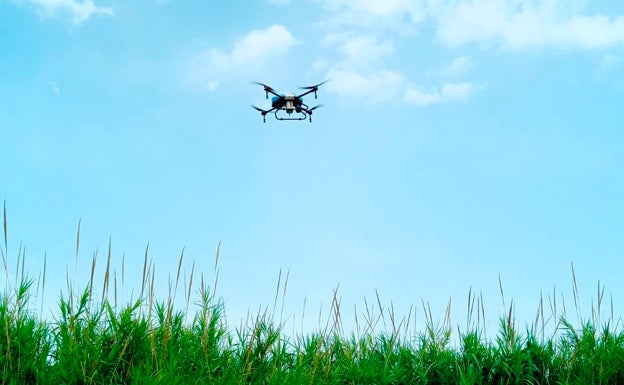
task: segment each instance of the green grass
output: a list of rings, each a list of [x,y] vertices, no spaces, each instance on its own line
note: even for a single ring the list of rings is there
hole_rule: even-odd
[[[396,317],[392,308],[384,308],[378,296],[376,305],[365,304],[365,310],[348,335],[343,332],[340,299],[335,291],[328,324],[311,334],[295,336],[285,332],[281,317],[273,317],[279,294],[285,295],[288,279],[278,281],[273,312],[261,311],[239,328],[230,328],[225,321],[223,302],[214,295],[217,281],[218,252],[215,262],[215,277],[209,286],[201,276],[193,286],[193,268],[187,282],[179,286],[184,254],[180,256],[176,278],[166,299],[161,300],[155,297],[153,269],[145,253],[140,299],[117,305],[117,277],[110,267],[110,247],[103,282],[96,287],[94,280],[96,258],[92,263],[91,276],[84,289],[76,289],[68,279],[67,292],[58,300],[58,311],[53,319],[43,319],[35,307],[36,295],[45,291],[45,266],[41,277],[35,281],[25,273],[23,251],[18,253],[14,287],[10,286],[5,209],[3,263],[7,283],[0,297],[0,363],[2,384],[231,384],[235,385],[322,384],[624,384],[624,334],[614,321],[614,314],[602,323],[603,292],[601,288],[591,317],[575,326],[567,320],[565,310],[558,312],[556,301],[549,296],[546,307],[540,299],[535,323],[521,329],[515,323],[513,302],[500,318],[498,331],[494,338],[484,338],[485,313],[482,298],[469,291],[465,330],[454,329],[450,323],[451,305],[450,300],[443,320],[436,323],[427,304],[421,304],[427,321],[422,331],[412,331],[408,328],[412,311],[403,320]],[[173,305],[177,290],[184,290],[185,309],[176,309]],[[578,295],[573,271],[575,305],[578,310]],[[549,323],[556,331],[547,336],[545,330]]]

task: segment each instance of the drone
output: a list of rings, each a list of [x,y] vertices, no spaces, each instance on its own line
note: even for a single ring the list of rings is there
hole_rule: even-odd
[[[257,82],[252,83],[262,86],[268,100],[270,94],[274,95],[271,99],[271,108],[267,110],[262,109],[253,105],[251,107],[255,109],[261,113],[264,122],[266,123],[266,115],[273,111],[277,120],[305,120],[307,117],[311,123],[313,111],[322,105],[318,105],[310,108],[303,101],[303,96],[313,93],[316,100],[318,87],[326,83],[326,81],[312,86],[298,87],[307,91],[297,95],[291,93],[287,94],[280,94],[271,87],[265,84]],[[283,112],[287,113],[284,116]]]

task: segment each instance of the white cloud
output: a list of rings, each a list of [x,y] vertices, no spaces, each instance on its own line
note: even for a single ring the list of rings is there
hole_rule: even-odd
[[[217,89],[219,85],[219,81],[217,80],[208,80],[204,85],[204,89],[207,91],[213,91]]]
[[[398,72],[387,70],[383,70],[369,74],[365,74],[351,70],[343,70],[334,68],[328,72],[328,78],[332,80],[327,84],[328,91],[335,93],[348,100],[360,102],[364,101],[375,102],[387,101],[399,95],[400,90],[404,81],[404,76]]]
[[[474,86],[470,83],[465,82],[461,83],[446,83],[440,89],[425,90],[421,88],[409,87],[404,94],[404,101],[420,106],[424,106],[455,101],[467,101],[468,99],[474,91]]]
[[[409,82],[401,67],[393,67],[391,63],[398,62],[399,50],[403,58],[414,58],[414,53],[404,53],[398,40],[413,37],[402,33],[420,28],[426,23],[436,35],[438,41],[449,49],[474,44],[483,47],[519,52],[528,49],[558,49],[585,50],[610,48],[624,45],[624,15],[600,15],[590,13],[589,0],[333,0],[316,0],[328,13],[322,26],[329,32],[322,42],[325,47],[331,47],[338,56],[332,63],[326,54],[323,60],[315,62],[315,71],[325,71],[332,81],[328,89],[348,98],[357,97],[374,100],[400,100],[422,106],[468,100],[480,87],[465,78],[474,66],[471,56],[460,56],[444,67],[428,72],[440,83],[428,88],[409,86]],[[612,58],[604,61],[606,69],[619,63]]]
[[[602,58],[600,62],[599,69],[602,72],[608,71],[619,66],[623,61],[623,58],[615,55],[607,55]]]
[[[414,11],[414,5],[418,3],[418,1],[410,0],[387,0],[383,1],[375,0],[331,0],[325,3],[327,7],[337,9],[343,8],[355,12],[363,14],[365,13],[377,16],[384,17],[394,16],[406,12]]]
[[[461,76],[465,74],[470,71],[473,67],[472,59],[468,56],[462,56],[455,59],[447,66],[440,71],[443,76],[454,78]]]
[[[297,41],[290,32],[284,27],[280,25],[273,25],[265,29],[259,30],[253,30],[235,43],[233,49],[226,54],[214,49],[210,50],[207,54],[213,67],[221,71],[227,71],[237,67],[248,65],[256,65],[260,62],[263,63],[275,56],[284,54],[297,44]]]
[[[277,58],[283,57],[290,49],[298,43],[290,31],[280,25],[273,25],[265,29],[253,30],[235,42],[232,49],[225,52],[215,49],[210,49],[193,56],[188,64],[187,75],[191,83],[205,90],[212,91],[217,89],[220,83],[217,79],[226,74],[239,73],[243,71],[248,72],[252,69],[258,70]]]
[[[419,106],[426,106],[440,102],[440,96],[439,92],[435,91],[426,91],[421,89],[415,88],[410,88],[405,91],[404,97],[404,101],[415,104]]]
[[[20,5],[25,3],[33,5],[41,16],[47,18],[63,16],[68,16],[72,19],[73,23],[77,25],[89,19],[91,16],[99,14],[113,16],[114,12],[112,8],[108,7],[98,6],[91,0],[85,0],[81,1],[77,0],[20,0],[14,2]]]
[[[315,72],[319,72],[324,71],[329,67],[329,63],[327,59],[323,58],[319,58],[315,60],[314,60],[312,64],[312,67]]]
[[[446,45],[452,47],[473,43],[482,44],[486,46],[499,46],[514,51],[530,48],[548,47],[578,49],[588,49],[605,48],[624,43],[624,16],[589,16],[582,14],[582,4],[574,1],[554,0],[444,0],[440,1],[432,1],[432,17],[437,23],[438,38]]]
[[[333,15],[330,21],[340,24],[364,26],[380,26],[403,27],[407,24],[417,23],[423,20],[425,16],[425,6],[424,1],[418,0],[318,0],[326,10],[330,11]]]
[[[321,61],[317,67],[322,70],[326,67],[327,77],[332,80],[327,86],[329,91],[339,95],[343,101],[350,104],[357,103],[399,102],[424,106],[468,100],[476,88],[469,82],[460,79],[473,68],[473,62],[470,56],[459,56],[445,67],[437,70],[434,75],[439,79],[447,78],[447,83],[428,89],[409,86],[409,81],[403,72],[393,67],[391,63],[399,59],[394,38],[398,35],[389,30],[381,31],[363,24],[353,24],[347,32],[329,32],[322,41],[323,46],[332,48],[339,58],[332,64],[328,64],[326,60]],[[338,0],[333,2],[326,2],[325,7],[339,14],[345,22],[349,21],[349,15],[362,14],[376,18],[381,24],[392,20],[400,23],[408,20],[413,23],[419,23],[421,19],[412,15],[422,15],[416,11],[424,8],[421,1],[409,1],[395,0],[387,2],[368,0]],[[414,54],[402,53],[403,58],[407,58]]]
[[[50,82],[49,83],[49,88],[52,93],[56,95],[60,94],[61,92],[60,88],[56,82],[52,81]]]
[[[473,91],[471,83],[448,83],[441,86],[438,90],[428,91],[408,87],[405,75],[384,65],[395,53],[394,44],[389,40],[381,41],[375,37],[348,32],[331,34],[327,35],[323,42],[325,46],[333,46],[341,58],[333,65],[327,67],[327,78],[332,79],[328,86],[328,91],[338,94],[346,103],[378,103],[398,100],[424,106],[444,102],[467,100]],[[472,60],[465,55],[456,59],[440,72],[447,77],[457,78],[472,69]],[[325,65],[326,61],[321,62]]]
[[[413,30],[425,21],[433,23],[436,29],[438,39],[447,46],[454,47],[475,43],[487,47],[501,47],[514,51],[530,48],[548,47],[584,50],[606,48],[624,44],[624,15],[590,15],[587,10],[589,2],[585,0],[384,0],[317,0],[331,14],[328,18],[334,25],[339,24],[379,31],[386,33],[391,30]]]
[[[441,94],[444,100],[457,100],[466,101],[473,92],[474,88],[472,84],[465,82],[461,83],[447,83],[442,86]]]
[[[363,35],[359,35],[352,33],[337,33],[327,35],[322,43],[327,46],[333,46],[339,53],[343,55],[342,64],[349,63],[347,65],[361,67],[377,63],[382,59],[394,53],[395,49],[391,40],[380,41],[374,37]]]
[[[345,102],[354,101],[358,103],[369,101],[376,102],[384,101],[400,94],[399,90],[405,79],[401,73],[387,69],[379,68],[381,63],[395,52],[393,42],[387,40],[381,41],[375,37],[351,32],[343,33],[330,33],[323,39],[322,44],[326,47],[333,49],[340,57],[331,65],[325,59],[318,63],[317,68],[326,69],[326,75],[331,81],[327,86],[329,91],[340,95]]]

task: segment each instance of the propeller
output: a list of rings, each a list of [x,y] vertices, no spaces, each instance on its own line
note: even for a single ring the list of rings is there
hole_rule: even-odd
[[[327,83],[328,80],[326,80],[322,82],[315,85],[309,86],[303,86],[298,88],[303,89],[309,90],[312,89],[316,89],[320,86],[326,83]]]
[[[313,92],[314,94],[315,99],[317,99],[317,93],[318,87],[326,83],[329,80],[326,80],[322,82],[312,86],[308,86],[300,87],[298,88],[307,90],[309,91],[305,93]]]
[[[271,87],[263,83],[257,82],[253,82],[250,84],[254,84],[258,85],[263,86],[264,90],[266,93],[266,99],[268,99],[268,96],[269,92],[274,93],[276,93],[276,91]]]
[[[306,110],[309,116],[309,120],[311,123],[312,119],[312,115],[314,110],[323,106],[324,105],[317,105],[313,107]]]
[[[251,105],[251,107],[260,112],[263,118],[263,122],[266,122],[266,114],[271,111],[267,110],[264,110],[260,108],[253,105]]]

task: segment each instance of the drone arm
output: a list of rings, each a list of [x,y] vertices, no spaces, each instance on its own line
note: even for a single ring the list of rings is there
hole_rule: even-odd
[[[263,123],[266,123],[266,115],[276,109],[274,108],[270,108],[272,109],[267,110],[262,113],[263,121]]]
[[[276,109],[274,108],[272,108],[268,110],[264,110],[253,105],[251,107],[255,109],[260,112],[263,118],[263,122],[266,123],[266,115]]]
[[[269,92],[270,93],[275,96],[280,97],[280,95],[276,93],[273,89],[267,88],[265,87],[266,97],[268,99]]]
[[[313,88],[297,96],[297,98],[300,98],[307,95],[311,93],[314,93],[316,99],[317,97],[317,93],[318,89],[317,88]]]
[[[276,93],[274,89],[266,84],[259,82],[252,82],[252,84],[254,84],[262,86],[264,91],[265,91],[266,97],[268,100],[269,93],[279,97],[280,95]]]
[[[318,87],[326,83],[328,81],[326,80],[322,82],[315,85],[303,87],[300,87],[300,88],[308,90],[299,96],[300,97],[307,95],[311,93],[315,93],[314,94],[315,99],[317,99],[317,95]]]
[[[322,107],[322,105],[318,105],[313,107],[309,109],[307,105],[305,109],[302,110],[306,113],[303,114],[307,114],[309,118],[309,121],[312,122],[312,115],[314,110],[320,107]]]

